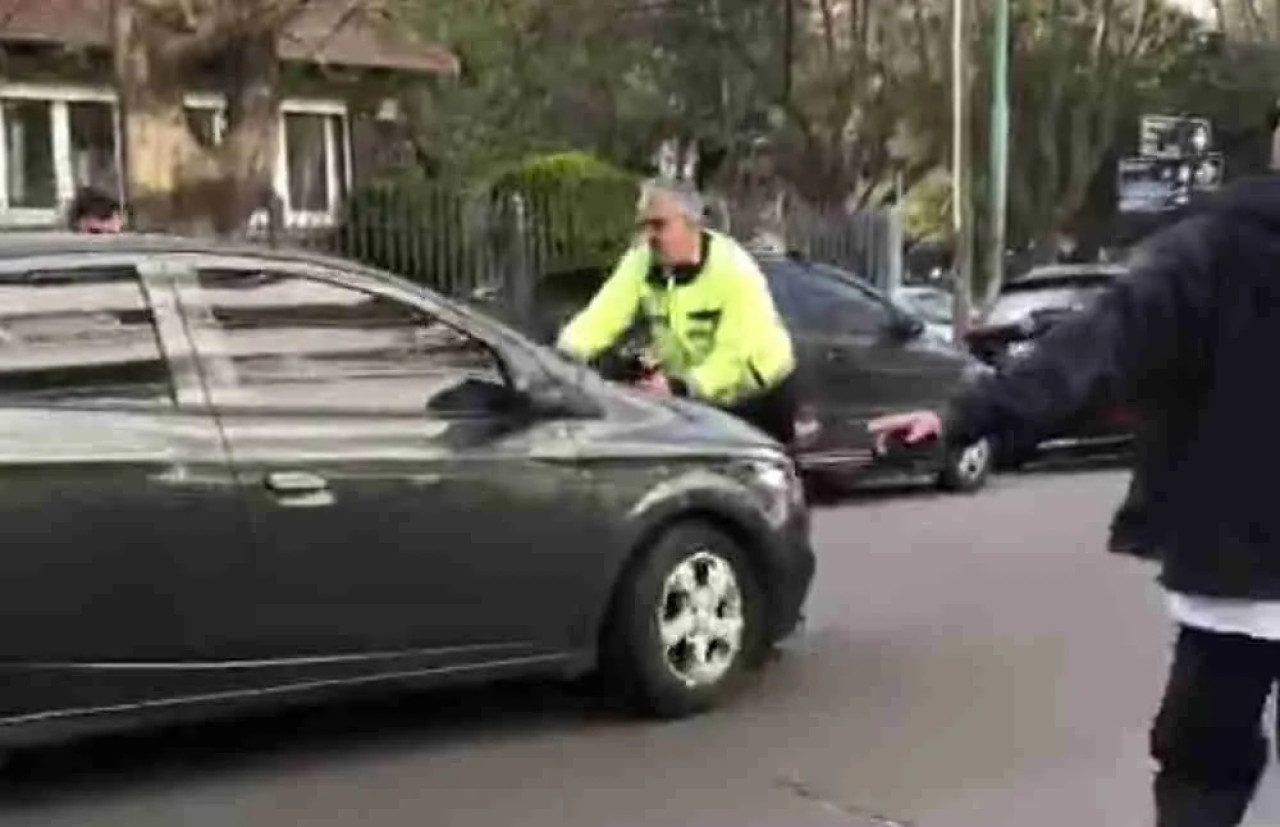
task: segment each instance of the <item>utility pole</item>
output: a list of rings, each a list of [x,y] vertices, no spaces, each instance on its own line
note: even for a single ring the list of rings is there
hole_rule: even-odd
[[[967,333],[972,299],[973,242],[972,223],[972,207],[970,193],[971,174],[969,128],[970,91],[968,50],[969,0],[952,0],[952,59],[953,109],[952,207],[954,240],[955,308],[953,324],[957,342]]]
[[[1010,114],[1009,91],[1010,7],[1010,0],[995,0],[995,11],[992,64],[992,83],[990,183],[991,224],[990,228],[988,278],[993,279],[988,284],[999,284],[1004,276],[1007,220],[1007,184],[1009,160],[1009,124]]]
[[[783,0],[783,64],[782,68],[784,100],[790,101],[793,86],[794,38],[794,19],[795,15],[794,0]]]

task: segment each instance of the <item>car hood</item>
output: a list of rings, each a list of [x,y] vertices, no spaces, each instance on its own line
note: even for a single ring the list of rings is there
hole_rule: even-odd
[[[661,397],[605,380],[592,372],[585,371],[578,379],[579,387],[604,408],[602,417],[591,420],[579,433],[590,443],[584,447],[594,453],[685,456],[767,456],[776,457],[782,449],[772,438],[736,417],[705,404],[681,398]]]

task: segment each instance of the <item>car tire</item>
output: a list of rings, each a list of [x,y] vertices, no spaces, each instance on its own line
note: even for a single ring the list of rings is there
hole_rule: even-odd
[[[988,480],[993,466],[994,452],[991,440],[981,439],[965,447],[949,447],[945,454],[943,467],[938,477],[938,484],[943,490],[958,493],[967,493],[976,491],[982,488]]]
[[[605,677],[636,712],[646,716],[671,719],[702,713],[724,702],[738,690],[748,673],[761,662],[765,649],[765,597],[749,557],[739,544],[718,530],[699,521],[673,525],[632,562],[620,581],[601,644]]]

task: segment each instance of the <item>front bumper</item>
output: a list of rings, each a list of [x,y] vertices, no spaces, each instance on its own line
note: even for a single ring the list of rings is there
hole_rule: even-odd
[[[769,616],[768,639],[773,644],[791,635],[802,623],[804,610],[816,572],[816,557],[811,543],[809,511],[801,508],[782,526],[765,540],[765,556],[768,561],[768,581],[765,585],[769,600]]]

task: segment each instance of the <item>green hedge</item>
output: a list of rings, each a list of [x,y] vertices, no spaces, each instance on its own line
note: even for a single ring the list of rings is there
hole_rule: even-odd
[[[539,275],[611,266],[625,248],[634,232],[635,206],[639,185],[639,177],[587,153],[571,151],[535,157],[502,171],[495,178],[491,188],[491,197],[500,203],[510,204],[514,196],[520,196],[526,208],[526,238],[529,263]]]
[[[568,152],[536,157],[500,171],[483,185],[470,187],[434,181],[411,169],[387,175],[353,191],[346,201],[338,239],[339,253],[454,295],[466,295],[477,287],[503,281],[518,269],[542,277],[558,273],[610,267],[624,249],[632,233],[639,178],[586,153]],[[524,221],[517,233],[516,195],[524,205]]]

